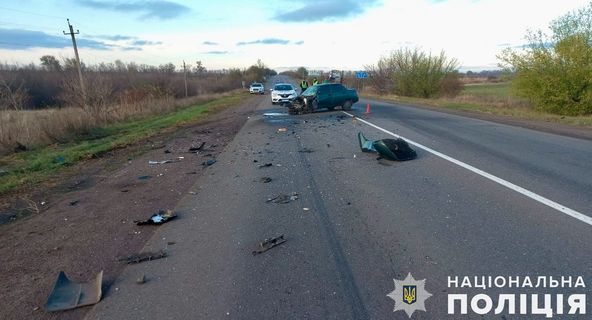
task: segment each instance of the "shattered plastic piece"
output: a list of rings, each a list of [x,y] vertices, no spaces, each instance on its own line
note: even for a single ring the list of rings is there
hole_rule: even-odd
[[[137,220],[133,221],[138,225],[148,225],[153,224],[157,225],[165,223],[177,217],[177,215],[171,210],[165,210],[167,211],[160,210],[159,213],[152,215],[149,219],[145,220]]]
[[[63,271],[60,271],[56,280],[54,287],[47,300],[44,306],[45,311],[58,311],[72,309],[83,306],[92,305],[97,303],[100,301],[102,294],[101,287],[102,283],[103,271],[100,271],[93,280],[85,283],[77,283],[70,280]]]
[[[139,284],[144,284],[146,281],[146,277],[143,273],[141,276],[136,279],[136,283]]]
[[[274,165],[271,163],[264,163],[266,164],[259,165],[259,168],[270,167]]]
[[[69,204],[71,206],[75,206],[81,201],[77,200],[73,200],[75,201],[70,201]]]
[[[153,252],[148,252],[137,254],[122,258],[119,259],[119,261],[124,261],[128,264],[133,264],[140,263],[146,261],[150,261],[159,259],[167,257],[167,253],[163,250],[160,251],[155,253]]]
[[[260,182],[264,183],[268,183],[272,181],[272,178],[268,177],[262,177],[261,179],[260,177]]]
[[[147,180],[153,177],[148,175],[142,175],[144,176],[139,176],[138,179],[141,180]]]
[[[216,160],[214,159],[208,159],[208,160],[203,162],[202,165],[205,166],[210,166],[216,163]]]
[[[308,148],[304,148],[300,150],[297,152],[304,153],[312,153],[315,151],[313,150]]]
[[[196,152],[202,150],[203,146],[204,148],[205,142],[203,142],[197,147],[195,147],[193,146],[189,148],[189,152],[196,153],[198,153]]]
[[[359,144],[363,152],[375,152],[379,153],[380,157],[390,160],[397,161],[404,161],[414,159],[418,156],[416,153],[409,145],[406,141],[400,138],[394,139],[385,139],[373,141],[366,139],[360,131],[358,134]]]
[[[280,236],[268,239],[265,239],[263,242],[259,243],[259,248],[256,250],[252,251],[252,255],[257,255],[262,253],[268,250],[285,242],[286,242],[286,239],[285,239],[283,234]]]
[[[280,132],[287,132],[287,128],[278,128],[277,131]]]
[[[169,160],[157,161],[150,160],[148,163],[150,164],[148,165],[152,165],[163,164],[172,163],[176,161],[172,160]]]
[[[298,193],[294,192],[292,194],[288,195],[284,194],[280,194],[272,198],[267,199],[266,202],[270,202],[274,203],[285,204],[289,203],[289,202],[297,200],[299,197]]]

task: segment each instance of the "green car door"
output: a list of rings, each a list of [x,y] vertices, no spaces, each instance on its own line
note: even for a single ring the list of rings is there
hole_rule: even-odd
[[[317,94],[316,98],[317,100],[317,104],[316,108],[329,108],[333,106],[333,102],[334,98],[333,97],[332,86],[330,85],[320,85],[317,89]]]

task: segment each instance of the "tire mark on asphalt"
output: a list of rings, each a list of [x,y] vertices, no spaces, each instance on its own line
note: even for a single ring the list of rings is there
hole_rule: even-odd
[[[325,232],[326,238],[332,251],[336,267],[343,282],[345,287],[345,294],[349,301],[353,319],[369,319],[368,313],[363,302],[351,268],[336,233],[315,181],[314,177],[309,170],[305,170],[308,174],[308,180],[316,211],[321,221],[322,226]],[[311,165],[304,153],[298,153],[300,161],[305,168],[310,167]],[[301,139],[298,137],[298,145],[300,149],[304,148]]]

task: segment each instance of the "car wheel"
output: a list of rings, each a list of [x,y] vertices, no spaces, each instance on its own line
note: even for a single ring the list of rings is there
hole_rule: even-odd
[[[352,106],[352,102],[349,100],[347,100],[342,107],[342,109],[347,111],[351,110]]]
[[[329,112],[330,111],[334,111],[335,107],[328,107]]]

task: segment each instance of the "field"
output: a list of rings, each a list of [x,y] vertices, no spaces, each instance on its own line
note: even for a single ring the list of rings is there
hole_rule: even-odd
[[[379,98],[409,104],[424,105],[449,109],[511,117],[523,120],[536,120],[555,123],[559,123],[583,127],[592,127],[592,116],[583,116],[577,117],[563,116],[540,112],[533,109],[532,105],[527,101],[513,95],[511,88],[511,83],[506,82],[500,83],[488,83],[470,84],[466,85],[460,94],[455,97],[444,97],[433,99],[410,98],[392,95],[380,96],[369,94],[363,94],[363,96],[374,98]]]
[[[164,130],[197,120],[206,114],[210,113],[227,106],[235,105],[245,98],[245,93],[236,92],[234,94],[220,96],[216,98],[210,97],[210,101],[206,101],[177,109],[171,109],[161,114],[154,114],[148,117],[91,128],[84,133],[71,138],[68,142],[52,144],[26,151],[9,154],[0,158],[0,167],[3,173],[0,177],[0,194],[4,193],[24,185],[29,185],[43,181],[49,176],[61,168],[69,166],[88,159],[101,157],[101,155],[111,150],[124,147],[131,144],[150,137]]]

